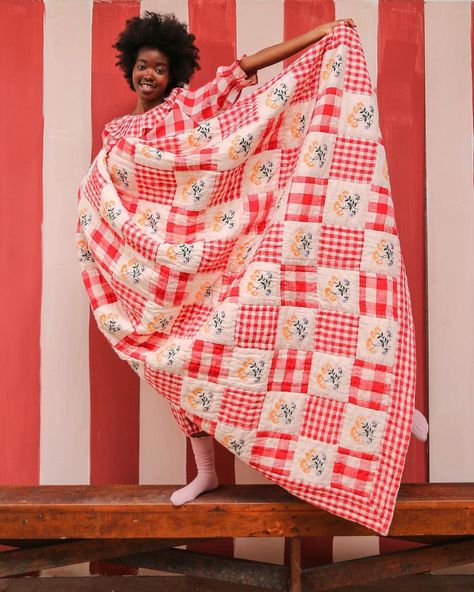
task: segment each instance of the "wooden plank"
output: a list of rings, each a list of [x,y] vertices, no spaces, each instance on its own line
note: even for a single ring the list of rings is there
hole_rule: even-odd
[[[303,570],[302,577],[303,589],[307,592],[317,592],[325,590],[334,590],[344,586],[348,586],[356,582],[360,584],[377,581],[380,587],[380,580],[442,568],[461,565],[471,562],[474,555],[474,539],[467,541],[418,548],[390,553],[380,556],[376,556],[341,562],[330,565],[320,566]]]
[[[211,554],[180,549],[166,549],[158,552],[142,553],[121,558],[114,559],[114,563],[125,565],[170,572],[182,575],[191,575],[197,577],[202,577],[226,583],[234,583],[270,588],[275,591],[286,592],[289,588],[289,571],[288,567],[270,563],[237,558],[230,558]]]
[[[324,511],[303,501],[276,485],[223,485],[180,507],[173,506],[168,498],[177,485],[60,485],[26,486],[7,485],[0,487],[0,538],[30,539],[87,538],[201,538],[247,536],[282,536],[291,537],[316,536],[329,533],[340,536],[373,534],[372,530]],[[434,535],[474,535],[474,483],[446,484],[402,484],[389,536]]]
[[[302,571],[301,564],[302,539],[299,537],[293,537],[289,539],[290,545],[290,592],[301,592],[301,575]]]
[[[107,559],[148,551],[154,551],[178,545],[186,544],[187,539],[150,539],[132,540],[128,539],[110,540],[97,539],[84,541],[62,542],[44,546],[26,549],[5,551],[0,554],[0,577],[24,574],[31,571],[75,564],[94,560]]]
[[[116,576],[102,577],[53,577],[0,579],[0,592],[62,592],[66,591],[71,592],[131,592],[182,592],[255,592],[265,589],[252,586],[209,581],[201,578],[192,578],[185,576],[129,576],[125,577]],[[383,592],[405,592],[412,589],[418,592],[471,592],[474,588],[474,575],[461,575],[437,576],[424,575],[408,576],[384,581]],[[372,584],[356,585],[349,588],[339,588],[336,592],[380,592],[380,584]]]

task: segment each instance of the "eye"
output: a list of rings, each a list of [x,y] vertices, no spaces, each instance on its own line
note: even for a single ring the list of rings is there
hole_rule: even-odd
[[[140,70],[145,67],[141,64],[140,63],[137,67],[138,70]]]

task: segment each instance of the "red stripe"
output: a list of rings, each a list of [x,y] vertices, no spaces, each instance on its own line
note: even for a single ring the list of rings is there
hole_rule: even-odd
[[[90,382],[91,404],[91,465],[90,484],[118,483],[131,484],[139,483],[139,379],[127,363],[121,360],[113,350],[98,329],[92,314],[90,320]],[[120,31],[124,29],[126,19],[139,14],[139,0],[95,0],[93,7],[92,36],[92,56],[91,105],[92,113],[93,157],[101,147],[101,134],[105,123],[115,117],[132,111],[136,102],[135,95],[129,88],[121,72],[116,66],[115,50],[111,47]],[[99,561],[90,563],[90,574],[136,574],[138,569],[112,565]]]
[[[189,0],[188,6],[189,16],[189,31],[196,36],[195,44],[200,49],[200,60],[201,70],[197,71],[191,82],[190,86],[194,89],[211,80],[215,75],[217,67],[221,65],[230,65],[236,57],[236,13],[235,0]],[[220,484],[235,484],[235,456],[215,439],[215,450],[216,468]],[[232,557],[234,550],[233,538],[224,538],[215,542],[188,544],[187,549],[206,552]],[[190,440],[187,439],[187,478],[188,482],[194,478],[196,474],[195,464]]]
[[[427,410],[426,375],[426,300],[425,285],[426,263],[425,240],[425,164],[424,29],[424,3],[416,0],[379,0],[378,69],[377,94],[380,117],[380,125],[386,148],[392,195],[403,257],[406,265],[415,326],[417,362],[416,389],[416,405],[424,414]],[[427,444],[411,439],[402,480],[404,482],[425,482],[428,476]],[[380,549],[383,553],[419,545],[380,538]]]
[[[312,0],[285,0],[284,9],[284,39],[287,40],[306,32],[321,24],[335,20],[335,8],[333,0],[320,0],[316,2]],[[324,564],[332,563],[333,559],[332,549],[333,545],[333,536],[322,536],[320,537],[303,537],[301,548],[301,559],[303,568]],[[302,51],[283,61],[285,67],[301,56]],[[290,549],[287,541],[285,547],[285,564],[289,566],[289,555]]]
[[[42,280],[41,233],[42,216],[43,94],[43,23],[44,7],[42,1],[6,0],[0,3],[0,17],[2,40],[0,59],[3,76],[0,109],[5,115],[2,125],[4,132],[0,141],[0,157],[3,164],[0,180],[0,194],[2,198],[0,221],[0,247],[3,254],[2,276],[4,283],[0,296],[0,307],[4,311],[0,347],[2,370],[0,377],[1,407],[0,442],[3,453],[0,457],[0,479],[3,484],[39,485],[40,439],[40,331]],[[34,571],[24,575],[38,576],[40,572]],[[9,549],[0,544],[0,550]]]

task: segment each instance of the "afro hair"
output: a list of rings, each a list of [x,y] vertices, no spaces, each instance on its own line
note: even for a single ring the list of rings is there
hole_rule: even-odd
[[[143,46],[158,49],[167,55],[169,59],[169,66],[170,80],[164,95],[168,95],[174,87],[182,87],[189,82],[195,70],[200,68],[199,61],[199,50],[194,44],[195,36],[187,32],[187,28],[185,24],[178,21],[174,14],[160,14],[146,10],[143,17],[134,17],[126,21],[126,27],[119,35],[116,42],[112,47],[118,50],[116,65],[122,69],[125,77],[131,89],[135,90],[133,86],[132,75],[138,53]]]

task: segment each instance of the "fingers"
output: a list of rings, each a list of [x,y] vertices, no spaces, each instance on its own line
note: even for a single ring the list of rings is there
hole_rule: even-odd
[[[343,19],[339,19],[338,22],[343,22],[348,25],[352,27],[356,27],[357,26],[353,19],[351,18],[347,18]]]

